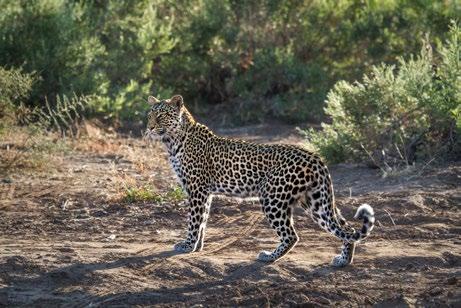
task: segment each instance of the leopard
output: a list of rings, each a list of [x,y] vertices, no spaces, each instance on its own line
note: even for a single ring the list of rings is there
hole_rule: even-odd
[[[197,122],[187,108],[181,95],[175,95],[168,99],[160,99],[149,95],[147,101],[150,106],[147,116],[146,136],[163,144],[172,168],[187,198],[187,235],[186,239],[174,245],[173,250],[178,253],[200,252],[203,248],[208,218],[213,197],[220,196],[243,198],[256,198],[261,205],[262,211],[281,242],[273,251],[261,251],[257,257],[259,261],[274,262],[286,255],[300,240],[294,226],[293,214],[296,206],[300,207],[320,228],[342,241],[341,253],[333,258],[332,266],[343,267],[353,262],[356,244],[367,237],[374,226],[375,217],[373,208],[368,204],[363,204],[358,207],[354,217],[363,221],[361,229],[354,229],[342,215],[335,203],[333,186],[330,172],[319,155],[300,146],[284,144],[265,144],[218,136],[206,126]]]

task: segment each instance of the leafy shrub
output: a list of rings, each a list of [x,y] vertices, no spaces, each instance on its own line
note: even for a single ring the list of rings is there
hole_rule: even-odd
[[[245,75],[237,77],[234,83],[235,96],[231,101],[237,106],[236,110],[244,122],[256,119],[262,120],[268,116],[272,116],[289,121],[299,122],[305,119],[319,120],[321,113],[314,110],[322,110],[322,102],[327,90],[326,75],[322,68],[314,64],[306,66],[289,50],[276,48],[260,51],[255,58],[253,66]]]
[[[35,74],[32,74],[23,73],[21,69],[7,69],[1,66],[0,67],[0,120],[4,126],[8,122],[21,122],[22,116],[23,104],[29,97],[33,85],[36,80]]]
[[[131,120],[139,117],[144,107],[142,103],[148,92],[164,98],[180,92],[193,108],[209,113],[210,107],[219,104],[232,112],[234,122],[260,121],[272,117],[294,122],[322,119],[322,109],[327,91],[340,79],[350,81],[360,77],[370,66],[382,62],[395,63],[395,58],[404,54],[418,52],[419,42],[413,39],[429,31],[436,41],[442,40],[449,20],[460,15],[461,8],[456,1],[410,1],[398,0],[364,1],[349,0],[335,1],[284,1],[262,0],[253,1],[213,0],[194,1],[186,0],[95,1],[53,0],[0,0],[0,65],[23,68],[24,72],[35,72],[41,80],[34,84],[28,104],[32,106],[44,106],[46,97],[52,106],[57,103],[56,96],[92,95],[91,110],[109,119]]]
[[[172,188],[165,194],[165,198],[168,200],[175,202],[180,202],[184,200],[187,196],[183,189],[179,186],[177,186]]]
[[[24,104],[29,98],[34,84],[37,80],[36,74],[25,73],[20,69],[13,68],[7,69],[0,65],[0,175],[7,175],[20,169],[33,169],[33,170],[53,168],[57,154],[61,155],[69,150],[68,145],[59,138],[52,134],[45,134],[44,130],[38,129],[36,125],[30,126],[26,126],[22,124],[29,124],[31,117],[37,117],[36,113],[39,109],[33,111]],[[54,118],[63,121],[69,121],[68,115],[75,116],[75,110],[72,111],[71,104],[66,103],[64,108],[62,103],[58,100],[57,110],[49,109]],[[43,121],[39,121],[35,124],[41,124]],[[67,103],[67,97],[63,98]]]
[[[23,68],[27,72],[36,71],[41,80],[35,84],[28,102],[32,106],[45,106],[45,99],[53,108],[58,102],[56,97],[79,95],[93,95],[92,110],[103,113],[109,118],[128,118],[135,113],[134,108],[140,110],[138,102],[150,92],[152,84],[151,80],[157,55],[169,51],[176,42],[171,36],[171,23],[159,18],[154,1],[127,2],[109,1],[98,2],[53,0],[11,1],[0,0],[0,64]]]
[[[156,192],[155,192],[150,188],[146,186],[142,186],[138,187],[127,187],[125,190],[125,194],[122,200],[128,203],[141,202],[160,202],[164,199],[161,195]]]
[[[60,93],[69,95],[75,92],[86,93],[93,92],[96,88],[94,83],[101,84],[105,80],[96,80],[100,77],[97,70],[98,60],[105,52],[100,42],[95,39],[89,28],[79,22],[83,7],[77,3],[59,0],[33,0],[31,1],[0,1],[0,9],[2,13],[0,19],[0,63],[16,67],[22,67],[26,71],[36,71],[41,78],[41,82],[37,82],[34,87],[29,101],[32,105],[36,105],[43,101],[45,97],[53,98]]]
[[[452,1],[442,2],[429,1],[413,2],[394,0],[358,2],[354,0],[332,1],[277,1],[267,0],[238,2],[209,0],[200,2],[181,2],[180,6],[184,6],[191,9],[173,11],[176,22],[172,25],[179,42],[170,53],[162,55],[157,82],[168,85],[184,95],[187,101],[192,101],[201,106],[207,104],[225,104],[232,113],[232,118],[237,122],[261,121],[267,118],[277,118],[292,122],[303,120],[317,120],[323,117],[322,107],[328,90],[338,79],[353,80],[359,77],[369,66],[383,61],[395,63],[397,56],[418,51],[419,41],[413,39],[429,31],[438,41],[444,36],[449,19],[460,15],[460,7]]]
[[[175,202],[175,203],[183,201],[185,199],[185,195],[181,188],[177,187],[170,190],[165,193],[160,193],[155,191],[151,188],[145,185],[143,186],[135,185],[133,186],[125,186],[123,195],[121,200],[128,203],[143,202],[153,202],[157,203],[166,202]]]
[[[399,58],[397,66],[384,64],[372,67],[370,73],[365,74],[361,82],[350,83],[345,81],[338,82],[328,94],[325,113],[332,118],[330,124],[322,123],[323,131],[309,130],[308,136],[311,143],[331,162],[339,162],[347,160],[355,160],[359,161],[370,158],[375,165],[386,168],[403,163],[411,164],[417,159],[441,154],[450,150],[459,150],[461,93],[461,30],[454,22],[450,28],[447,42],[439,48],[437,54],[433,56],[432,48],[426,40],[419,56],[407,59]]]

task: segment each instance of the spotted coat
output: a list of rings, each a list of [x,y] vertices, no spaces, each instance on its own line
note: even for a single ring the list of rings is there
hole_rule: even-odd
[[[200,251],[203,247],[207,220],[209,215],[211,200],[214,195],[221,195],[241,197],[256,197],[260,200],[263,212],[280,239],[279,245],[272,252],[262,251],[257,258],[262,261],[275,261],[283,256],[294,247],[299,239],[293,224],[293,207],[299,203],[320,227],[340,239],[343,243],[342,253],[333,259],[333,266],[343,266],[352,262],[356,243],[368,236],[374,224],[374,213],[372,208],[365,204],[359,207],[355,217],[363,220],[362,230],[356,230],[349,225],[335,205],[332,182],[328,169],[317,155],[302,148],[291,145],[279,145],[257,144],[217,136],[205,126],[196,122],[184,105],[182,97],[177,95],[170,99],[161,101],[151,96],[147,100],[152,106],[148,116],[147,136],[161,140],[167,149],[170,162],[178,178],[188,197],[188,230],[186,239],[175,245],[174,250],[181,252]]]

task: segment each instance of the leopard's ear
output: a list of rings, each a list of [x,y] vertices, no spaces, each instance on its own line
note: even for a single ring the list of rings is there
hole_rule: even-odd
[[[154,105],[160,102],[161,101],[156,98],[152,96],[149,96],[148,99],[148,104],[153,106]]]
[[[183,99],[181,95],[175,95],[170,99],[170,103],[174,105],[177,109],[178,110],[180,110],[184,103]]]

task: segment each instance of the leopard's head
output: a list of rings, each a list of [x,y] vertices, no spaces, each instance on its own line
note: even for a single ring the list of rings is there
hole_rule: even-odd
[[[148,114],[147,129],[147,133],[151,138],[160,137],[167,135],[174,138],[181,130],[184,130],[186,124],[191,121],[192,118],[184,105],[183,97],[179,95],[175,95],[169,99],[160,100],[152,96],[148,96],[148,102],[151,107],[151,109]]]

